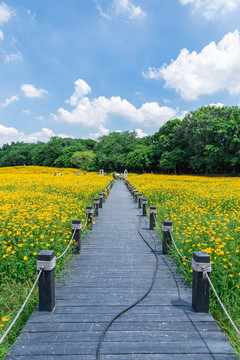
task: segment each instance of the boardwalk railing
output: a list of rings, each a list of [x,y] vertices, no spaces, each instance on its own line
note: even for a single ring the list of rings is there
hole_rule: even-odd
[[[42,250],[38,255],[37,264],[37,268],[38,274],[34,283],[28,295],[19,311],[14,319],[0,340],[0,344],[2,343],[9,333],[24,309],[29,299],[38,282],[39,285],[39,311],[45,311],[50,312],[55,309],[55,271],[56,261],[65,255],[73,241],[75,242],[74,249],[74,254],[79,254],[81,250],[81,231],[87,228],[91,230],[93,225],[92,219],[93,215],[98,216],[98,210],[100,203],[103,198],[105,199],[108,195],[110,190],[114,183],[113,179],[106,188],[101,193],[98,198],[94,199],[94,210],[91,205],[86,207],[86,221],[84,227],[82,227],[81,219],[76,219],[72,220],[72,236],[66,248],[62,254],[57,257],[54,256],[54,250]],[[104,175],[103,170],[100,176]]]
[[[176,244],[172,235],[173,228],[172,221],[168,220],[164,220],[162,227],[162,249],[163,255],[170,254],[171,244],[173,243],[179,256],[185,261],[192,264],[193,271],[192,282],[192,306],[196,312],[207,313],[209,312],[209,287],[211,287],[222,308],[236,332],[240,336],[240,332],[227,311],[219,297],[210,279],[211,266],[210,255],[204,252],[193,252],[193,256],[191,261],[185,258],[180,252]],[[125,179],[125,184],[136,202],[137,197],[139,196],[139,207],[144,209],[143,210],[142,216],[146,216],[147,212],[147,199],[143,199],[142,195]],[[157,213],[156,206],[150,206],[150,212],[149,210],[150,220],[150,225],[149,229],[153,230],[156,228],[160,230],[161,229],[157,222],[156,217]]]

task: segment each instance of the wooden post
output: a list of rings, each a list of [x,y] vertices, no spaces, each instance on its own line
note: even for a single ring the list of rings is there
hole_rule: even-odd
[[[156,211],[156,206],[150,206],[150,230],[154,230],[156,225],[155,223]]]
[[[106,196],[106,191],[104,190],[102,191],[103,197],[103,202],[105,202]]]
[[[37,267],[38,272],[43,266],[44,268],[41,275],[39,279],[39,311],[45,311],[50,312],[54,310],[55,306],[55,279],[54,268],[56,263],[56,259],[54,255],[54,250],[43,250],[38,254]]]
[[[192,305],[196,312],[209,313],[209,283],[207,279],[204,275],[204,268],[210,277],[211,268],[210,255],[204,252],[193,252],[193,257],[192,261],[193,269],[192,294]]]
[[[134,198],[134,199],[137,204],[137,200],[139,192],[137,191],[135,191]]]
[[[146,198],[143,198],[142,201],[142,207],[143,211],[142,212],[142,216],[147,216],[147,206],[148,202]]]
[[[174,230],[173,229],[172,225],[172,221],[168,220],[164,220],[163,223],[162,230],[163,234],[162,249],[162,253],[165,255],[170,253],[171,242],[171,238],[170,231]]]
[[[89,228],[89,230],[92,230],[92,221],[93,211],[92,206],[87,206],[86,208],[87,224]]]
[[[73,239],[74,239],[76,244],[75,243],[74,252],[75,254],[79,254],[81,249],[81,230],[82,228],[81,219],[75,219],[73,220],[72,221],[72,232],[73,234],[75,230],[75,233]]]
[[[94,209],[95,207],[94,215],[97,216],[98,216],[99,204],[100,201],[99,198],[95,198],[94,201]]]
[[[143,199],[142,194],[138,194],[138,208],[141,208],[142,206],[142,197]]]
[[[104,207],[102,206],[103,202],[103,195],[101,192],[99,195],[99,208],[100,208]]]

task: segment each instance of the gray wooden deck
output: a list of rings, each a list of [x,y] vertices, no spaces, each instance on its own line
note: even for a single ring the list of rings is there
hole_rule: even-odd
[[[34,311],[5,360],[94,360],[99,337],[108,322],[119,312],[137,300],[147,289],[151,283],[155,264],[155,256],[142,240],[137,231],[140,219],[139,212],[123,182],[116,182],[106,202],[100,210],[92,230],[88,233],[85,247],[80,255],[77,255],[71,265],[71,271],[56,287],[56,310],[52,313],[41,313]],[[153,236],[156,240],[160,264],[155,285],[152,291],[144,301],[118,319],[111,327],[105,338],[102,349],[101,360],[231,360],[238,358],[210,314],[196,314],[191,306],[191,290],[177,277],[175,268],[169,257],[161,255],[161,243],[155,231],[148,232],[148,219],[142,217],[141,232],[149,243],[153,245]]]

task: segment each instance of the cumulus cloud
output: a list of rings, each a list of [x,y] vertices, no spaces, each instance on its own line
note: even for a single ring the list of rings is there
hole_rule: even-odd
[[[191,53],[186,49],[182,49],[177,59],[169,64],[165,64],[160,68],[149,68],[147,72],[143,73],[143,76],[150,79],[156,79],[163,78],[166,82],[165,86],[176,89],[185,100],[195,100],[201,95],[210,95],[219,90],[226,90],[231,94],[240,94],[240,34],[238,30],[235,31],[224,36],[222,40],[217,45],[214,41],[204,47],[200,53],[194,51]]]
[[[67,99],[65,103],[69,103],[73,107],[78,105],[83,96],[88,94],[91,93],[91,88],[84,80],[80,79],[79,79],[74,83],[75,85],[75,90],[73,94],[68,101]]]
[[[59,109],[57,114],[51,114],[54,118],[56,120],[72,123],[78,123],[87,126],[99,127],[99,126],[104,124],[109,118],[112,115],[123,117],[133,122],[143,124],[146,126],[150,126],[154,125],[161,126],[164,122],[177,116],[178,109],[171,108],[166,106],[161,106],[156,102],[144,103],[140,108],[136,108],[135,106],[125,99],[121,99],[119,96],[115,96],[108,98],[101,96],[92,100],[88,97],[84,96],[90,88],[84,81],[75,81],[75,92],[68,101],[72,105],[76,106],[70,111],[62,107]],[[76,87],[79,91],[76,96]],[[82,89],[86,89],[83,93]],[[82,93],[82,96],[78,95]]]
[[[138,129],[140,128],[136,129],[135,130],[136,134],[137,132],[137,137],[142,138],[146,136],[148,136],[148,134],[143,132],[142,129]]]
[[[180,0],[180,2],[184,5],[188,5],[189,3],[192,7],[194,11],[198,11],[201,12],[206,19],[212,19],[217,15],[222,15],[228,12],[234,11],[240,4],[240,0]]]
[[[19,101],[19,96],[17,95],[13,95],[12,97],[8,98],[7,97],[4,103],[0,105],[2,108],[6,107],[12,103],[16,101]]]
[[[43,128],[38,132],[34,132],[30,134],[26,134],[23,132],[19,131],[15,128],[11,127],[6,127],[0,124],[0,147],[4,144],[11,144],[11,142],[23,142],[34,143],[38,141],[47,142],[52,137],[56,135],[52,130],[47,128]],[[63,137],[70,137],[68,136],[63,134],[59,134],[56,136]]]
[[[117,14],[123,14],[127,15],[130,19],[134,19],[141,18],[145,17],[146,13],[138,6],[135,6],[130,0],[115,0],[114,6],[115,4]]]
[[[91,139],[95,140],[104,135],[108,135],[110,132],[110,130],[106,129],[101,123],[98,130],[96,133],[90,133],[85,137],[82,139]]]
[[[0,29],[0,40],[4,40],[4,34]]]
[[[221,103],[218,103],[214,104],[216,103],[213,103],[209,104],[209,106],[221,108],[225,106],[225,105]]]
[[[39,98],[43,97],[44,94],[48,94],[48,92],[47,91],[43,89],[39,89],[35,88],[32,84],[23,84],[21,87],[21,89],[26,97],[33,98]]]

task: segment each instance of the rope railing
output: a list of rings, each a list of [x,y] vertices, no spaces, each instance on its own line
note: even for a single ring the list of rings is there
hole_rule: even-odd
[[[22,306],[18,312],[16,316],[9,327],[8,328],[0,340],[0,344],[1,344],[9,333],[19,317],[26,305],[33,291],[34,290],[37,283],[44,269],[44,267],[42,267],[39,272],[37,277],[28,295]]]
[[[214,287],[209,277],[207,272],[203,268],[203,272],[207,279],[216,297],[218,301],[225,313],[230,322],[235,330],[240,337],[240,332],[239,330],[233,321],[231,317],[227,311],[217,293],[217,292]]]
[[[172,235],[172,226],[165,226],[164,223],[162,229],[159,225],[156,218],[156,207],[150,207],[150,212],[147,208],[146,214],[150,217],[150,231],[156,228],[159,230],[163,230],[163,234],[168,233],[173,244],[179,256],[187,263],[191,263],[193,268],[193,272],[197,273],[202,272],[203,276],[203,279],[206,279],[211,287],[219,303],[231,324],[237,333],[240,336],[240,332],[229,314],[223,304],[220,298],[209,277],[208,272],[211,273],[211,268],[210,255],[209,258],[209,262],[203,263],[199,263],[194,260],[194,257],[191,261],[184,257],[179,250],[175,241]],[[126,184],[130,192],[132,192],[133,198],[137,195],[134,194],[138,193],[131,185],[127,180]],[[168,243],[167,246],[168,250],[170,247],[170,243]],[[209,312],[207,311],[198,311],[201,312]],[[163,242],[163,248],[164,246],[164,240]],[[170,221],[166,221],[170,223]],[[166,249],[166,243],[165,246]],[[205,253],[200,253],[203,254]]]
[[[69,248],[74,238],[76,231],[76,227],[73,232],[72,237],[69,242],[66,248],[62,254],[57,257],[56,256],[56,260],[60,259],[61,257],[65,255],[65,254]]]
[[[211,269],[211,266],[209,266],[209,263],[204,264],[202,263],[201,262],[200,267],[201,271],[203,272],[203,276],[207,279],[217,299],[222,308],[230,322],[233,327],[237,333],[239,336],[240,334],[240,332],[227,311],[221,300],[208,275],[209,269]],[[198,265],[197,262],[196,264],[193,258],[192,261],[191,261],[185,258],[180,252],[176,244],[172,235],[172,231],[166,229],[167,232],[168,230],[172,241],[179,256],[186,262],[190,263],[194,266]]]
[[[86,210],[86,220],[84,226],[81,225],[81,220],[73,220],[72,225],[72,236],[66,248],[60,256],[54,258],[54,252],[51,250],[46,250],[42,252],[44,252],[44,256],[49,255],[49,259],[51,256],[51,260],[45,261],[47,260],[39,260],[39,256],[41,252],[38,254],[37,266],[38,274],[36,279],[32,287],[23,304],[18,312],[16,316],[0,340],[0,345],[4,341],[18,319],[25,307],[29,299],[37,284],[40,280],[41,274],[42,276],[43,271],[54,271],[56,261],[63,257],[67,252],[75,237],[78,231],[79,232],[86,229],[88,225],[89,214],[91,219],[92,220],[92,216],[93,212],[95,213],[96,209],[98,209],[98,204],[94,203],[94,209],[93,211],[91,206],[87,207],[92,209],[89,211]],[[106,191],[104,191],[105,197],[109,194],[109,189],[113,186],[114,181],[111,181],[108,186]],[[55,289],[54,293],[49,296],[54,296],[54,306],[51,306],[51,312],[55,306]],[[40,310],[40,297],[39,300],[39,311],[50,311],[45,309]],[[81,236],[79,233],[79,243],[81,240]],[[80,252],[81,246],[80,242],[79,251],[76,253]],[[51,287],[50,281],[47,286]],[[54,276],[53,277],[53,281],[55,281]],[[91,220],[91,226],[92,222]]]

